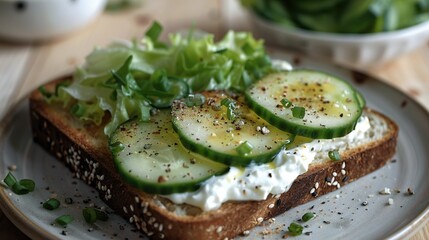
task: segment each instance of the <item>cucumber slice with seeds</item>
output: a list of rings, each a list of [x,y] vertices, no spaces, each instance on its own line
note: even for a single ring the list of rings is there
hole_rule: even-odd
[[[136,120],[129,121],[120,126],[112,135],[110,139],[110,149],[114,157],[114,162],[116,167],[123,178],[132,185],[148,193],[165,194],[177,193],[197,190],[200,186],[199,184],[212,176],[222,174],[227,172],[229,167],[192,153],[181,145],[177,135],[172,128],[170,110],[162,110],[153,116],[149,122],[140,122]]]
[[[241,166],[246,166],[253,163],[260,164],[272,161],[273,159],[284,146],[291,141],[291,134],[282,131],[274,127],[258,116],[245,105],[243,96],[233,98],[224,92],[215,91],[201,93],[205,96],[206,102],[200,106],[187,107],[184,100],[174,102],[172,108],[173,126],[178,134],[183,145],[190,150],[216,161],[230,165]]]
[[[295,134],[312,138],[331,138],[344,136],[353,130],[362,112],[362,108],[365,104],[362,96],[348,83],[340,79],[322,72],[310,70],[295,70],[288,72],[275,73],[268,75],[247,89],[245,93],[245,98],[248,105],[260,116],[279,129]],[[296,106],[305,108],[305,114],[303,118],[293,117],[292,110]],[[288,108],[281,104],[282,99],[286,99],[293,104]]]

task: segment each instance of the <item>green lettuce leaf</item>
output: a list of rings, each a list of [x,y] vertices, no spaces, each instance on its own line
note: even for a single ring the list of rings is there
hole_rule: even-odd
[[[58,92],[48,97],[50,101],[63,102],[64,106],[72,108],[78,104],[76,108],[78,118],[100,124],[105,114],[110,114],[110,122],[105,126],[104,133],[109,136],[120,124],[134,117],[146,122],[150,117],[151,109],[169,107],[175,99],[186,97],[190,94],[206,90],[227,89],[242,92],[252,83],[267,73],[274,71],[270,57],[266,54],[262,40],[255,40],[250,33],[229,31],[220,41],[216,42],[213,35],[195,31],[191,31],[186,35],[177,33],[169,36],[169,42],[165,43],[157,40],[163,28],[155,22],[141,41],[115,43],[105,48],[97,48],[87,57],[84,65],[76,70],[71,84],[67,86],[62,86]]]

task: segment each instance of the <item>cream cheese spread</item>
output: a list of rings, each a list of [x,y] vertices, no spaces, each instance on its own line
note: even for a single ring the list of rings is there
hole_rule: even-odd
[[[229,172],[220,176],[214,176],[203,183],[199,190],[192,192],[179,193],[163,196],[178,204],[184,203],[198,207],[205,211],[209,211],[219,208],[224,202],[229,201],[264,200],[271,194],[277,195],[288,191],[296,178],[307,171],[311,163],[326,160],[330,150],[338,150],[340,153],[370,138],[369,133],[371,128],[369,118],[363,115],[358,122],[354,131],[343,137],[331,139],[312,140],[287,150],[283,150],[277,155],[273,161],[267,164],[249,166],[245,168],[235,167],[231,166]]]

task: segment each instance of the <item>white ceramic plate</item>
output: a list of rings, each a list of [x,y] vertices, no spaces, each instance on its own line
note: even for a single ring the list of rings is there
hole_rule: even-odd
[[[285,54],[276,52],[271,55],[275,58],[284,59],[294,62],[300,62],[295,67],[314,68],[329,72],[349,80],[366,96],[368,106],[379,110],[393,119],[400,125],[400,132],[397,153],[393,160],[381,169],[328,195],[322,196],[311,202],[293,209],[276,218],[275,222],[265,222],[250,232],[250,239],[258,239],[264,235],[265,239],[279,239],[285,234],[290,223],[297,220],[305,213],[311,211],[317,214],[316,218],[306,223],[303,235],[295,239],[314,239],[369,239],[402,238],[411,234],[427,220],[429,201],[429,181],[427,181],[427,172],[429,168],[429,113],[420,105],[404,94],[380,81],[367,76],[354,73],[348,70],[303,58]],[[99,222],[91,227],[84,222],[81,213],[82,208],[91,204],[86,199],[100,207],[105,205],[93,190],[79,180],[73,179],[68,170],[33,142],[30,129],[27,103],[24,99],[1,125],[0,134],[0,178],[4,178],[8,166],[16,165],[17,169],[14,173],[17,178],[30,178],[35,180],[37,188],[33,193],[20,196],[13,194],[7,189],[0,189],[0,205],[5,214],[24,232],[32,238],[54,239],[64,237],[61,233],[64,229],[68,234],[68,239],[98,239],[103,238],[134,239],[142,237],[132,226],[115,214],[111,214],[108,222]],[[49,198],[52,193],[56,193],[58,199],[63,202],[66,197],[72,197],[76,203],[67,206],[65,205],[54,211],[48,211],[42,208],[40,203]],[[65,229],[51,224],[54,219],[61,214],[72,214],[76,220]],[[387,187],[392,190],[392,195],[380,195],[379,191]],[[409,187],[416,193],[410,197],[406,192]],[[393,205],[387,205],[389,198],[393,199]],[[367,201],[369,205],[363,206],[362,201]],[[360,84],[352,79],[359,79]],[[401,190],[398,194],[394,189]]]

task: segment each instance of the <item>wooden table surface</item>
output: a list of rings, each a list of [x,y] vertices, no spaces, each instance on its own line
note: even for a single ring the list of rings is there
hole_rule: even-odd
[[[84,28],[63,38],[48,42],[19,44],[0,41],[0,118],[20,100],[39,85],[54,78],[71,72],[78,65],[82,64],[86,55],[96,46],[104,46],[117,39],[129,39],[141,36],[153,20],[157,20],[163,24],[165,33],[172,32],[192,26],[214,33],[218,36],[222,36],[228,29],[245,30],[252,30],[242,11],[235,2],[224,0],[196,1],[188,0],[173,1],[163,0],[152,1],[147,0],[140,6],[133,9],[115,12],[106,12],[99,18]],[[361,69],[395,86],[413,97],[429,111],[429,40],[424,46],[406,55],[385,64],[369,69]],[[0,235],[2,239],[22,239],[26,238],[0,211]],[[429,239],[429,224],[424,226],[411,239]]]

